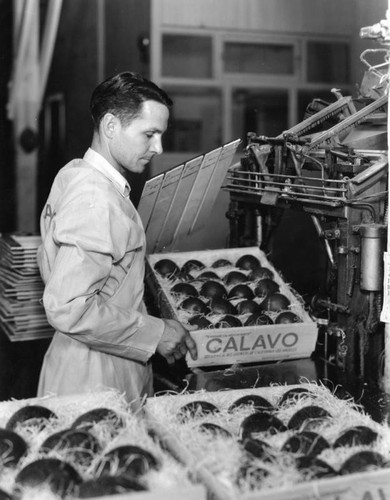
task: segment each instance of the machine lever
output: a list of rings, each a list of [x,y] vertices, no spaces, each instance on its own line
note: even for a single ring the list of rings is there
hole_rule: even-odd
[[[330,245],[329,241],[327,239],[323,239],[324,243],[327,254],[333,269],[336,266],[332,251]],[[317,217],[313,215],[312,214],[311,218],[316,229],[319,237],[323,237],[323,231],[320,223]]]
[[[323,143],[329,141],[341,133],[354,126],[356,126],[377,110],[387,104],[388,99],[387,95],[384,95],[366,106],[329,129],[318,135],[313,140],[309,145],[303,147],[304,152],[307,152],[319,146]]]
[[[318,305],[320,305],[327,309],[331,310],[334,312],[344,313],[349,314],[350,310],[349,306],[344,306],[340,304],[332,303],[329,299],[323,300],[325,299],[318,299],[317,301]]]
[[[352,98],[349,96],[340,99],[302,121],[296,125],[280,134],[277,138],[284,138],[290,136],[298,136],[302,135],[308,131],[332,116],[341,113],[349,104]]]

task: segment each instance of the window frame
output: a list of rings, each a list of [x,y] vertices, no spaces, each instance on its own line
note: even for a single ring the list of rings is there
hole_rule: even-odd
[[[233,92],[235,88],[261,89],[274,88],[287,90],[288,94],[288,115],[287,120],[289,128],[303,119],[298,116],[298,96],[300,91],[307,91],[325,93],[329,92],[329,98],[332,99],[331,88],[340,88],[348,90],[348,95],[352,94],[354,86],[352,82],[308,82],[306,78],[308,60],[307,43],[312,41],[317,42],[345,42],[349,47],[349,75],[352,76],[351,65],[353,44],[350,36],[338,35],[324,35],[305,33],[284,33],[246,32],[235,30],[200,28],[192,28],[185,29],[182,27],[165,25],[159,26],[152,41],[152,59],[151,78],[164,88],[181,86],[183,90],[187,87],[214,87],[220,90],[222,98],[221,133],[224,144],[238,137],[232,137],[232,106]],[[162,38],[164,34],[204,36],[211,37],[212,57],[212,65],[211,78],[202,78],[198,79],[182,77],[181,78],[162,76]],[[224,46],[225,42],[293,45],[294,71],[293,75],[248,73],[238,74],[224,72]]]

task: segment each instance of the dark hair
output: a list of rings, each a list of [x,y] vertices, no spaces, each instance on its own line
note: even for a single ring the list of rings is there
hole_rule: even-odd
[[[138,73],[130,72],[122,72],[105,80],[96,87],[92,94],[90,104],[90,109],[95,128],[98,128],[101,120],[106,113],[111,113],[120,119],[122,124],[127,125],[135,117],[136,117],[143,102],[147,100],[154,100],[167,106],[168,108],[172,106],[172,101],[166,93],[155,84]]]

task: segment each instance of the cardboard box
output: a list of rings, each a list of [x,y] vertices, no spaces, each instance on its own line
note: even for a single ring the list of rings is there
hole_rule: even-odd
[[[390,498],[390,483],[388,471],[383,470],[352,474],[346,476],[325,480],[325,479],[314,481],[308,484],[298,485],[288,491],[280,491],[268,492],[265,494],[250,494],[245,496],[242,500],[376,500],[384,500]]]
[[[281,324],[276,324],[264,326],[246,326],[234,328],[215,328],[193,331],[192,335],[197,345],[199,358],[195,361],[187,355],[187,362],[189,367],[228,365],[239,363],[265,362],[289,359],[308,358],[313,352],[317,341],[318,331],[317,325],[311,318],[304,308],[302,299],[298,295],[290,286],[285,283],[280,275],[268,260],[263,252],[257,247],[238,248],[185,252],[158,253],[147,256],[146,282],[154,297],[162,316],[166,318],[173,318],[185,322],[186,318],[169,292],[173,282],[163,278],[155,272],[154,267],[158,261],[165,258],[172,260],[180,267],[190,259],[196,259],[205,264],[206,268],[211,267],[212,263],[219,259],[225,258],[234,264],[242,255],[249,254],[257,257],[262,266],[269,268],[274,274],[274,279],[279,285],[281,293],[287,296],[291,303],[290,309],[303,319],[301,323]],[[218,273],[219,269],[211,269]]]
[[[310,480],[310,476],[303,481],[290,472],[286,474],[282,472],[287,462],[281,446],[295,431],[288,430],[281,432],[282,437],[269,432],[255,437],[268,442],[284,458],[275,462],[263,462],[261,458],[253,460],[253,468],[269,467],[271,473],[267,482],[254,489],[242,487],[238,489],[235,481],[237,470],[244,460],[242,455],[232,466],[239,438],[239,424],[253,409],[247,408],[248,413],[238,410],[236,414],[229,412],[230,405],[241,397],[247,395],[257,395],[267,399],[276,409],[276,414],[284,423],[288,423],[288,416],[305,405],[316,404],[311,401],[306,402],[301,400],[286,407],[282,413],[278,412],[279,401],[284,392],[295,387],[302,387],[319,392],[317,401],[332,414],[331,423],[324,425],[319,433],[324,435],[331,446],[318,457],[333,466],[336,472],[346,459],[362,449],[380,452],[388,464],[390,451],[389,426],[374,421],[349,400],[340,400],[324,387],[310,382],[294,386],[278,386],[262,388],[212,392],[200,391],[190,394],[149,398],[146,403],[145,412],[150,426],[154,427],[171,452],[178,456],[202,478],[212,497],[217,500],[383,500],[390,497],[390,480],[388,466],[354,473],[326,478]],[[336,452],[332,445],[337,436],[347,429],[357,425],[364,425],[378,432],[379,439],[370,445],[345,447]],[[191,401],[206,401],[215,405],[219,411],[215,414],[201,415],[184,422],[177,419],[178,410]],[[231,432],[233,438],[223,447],[218,436],[209,434],[207,437],[199,431],[200,423],[216,423]]]
[[[57,420],[49,421],[48,425],[42,428],[31,425],[24,429],[15,429],[17,433],[25,439],[29,446],[26,456],[22,457],[18,464],[11,468],[1,467],[0,482],[0,490],[12,493],[16,474],[27,465],[37,459],[46,456],[58,457],[68,461],[75,467],[84,480],[93,478],[94,465],[104,453],[115,447],[129,444],[139,446],[152,453],[157,459],[161,467],[156,471],[151,472],[147,480],[148,490],[144,491],[97,497],[96,499],[125,499],[130,498],[136,500],[178,500],[185,498],[191,500],[206,500],[206,490],[202,484],[194,482],[187,474],[187,470],[154,440],[149,434],[141,410],[134,414],[122,395],[114,391],[104,391],[70,396],[51,396],[21,400],[4,401],[0,403],[0,428],[5,428],[10,417],[18,410],[30,405],[38,405],[49,409],[56,414]],[[47,455],[42,455],[39,450],[42,443],[47,437],[62,429],[68,429],[76,418],[86,412],[99,408],[107,408],[116,412],[125,423],[118,434],[113,435],[105,429],[97,429],[98,440],[102,448],[93,460],[91,466],[75,465],[64,454],[57,455],[55,449]],[[28,500],[58,500],[59,496],[46,489],[42,490],[34,488],[25,492],[22,498]]]

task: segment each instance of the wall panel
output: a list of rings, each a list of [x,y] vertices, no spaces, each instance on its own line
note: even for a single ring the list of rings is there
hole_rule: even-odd
[[[92,136],[92,124],[89,112],[89,101],[91,92],[98,80],[97,25],[97,0],[67,0],[63,3],[51,68],[45,96],[56,94],[63,94],[65,103],[66,127],[65,133],[66,139],[63,151],[49,155],[47,149],[42,149],[39,167],[37,188],[38,192],[38,217],[45,202],[55,175],[60,168],[73,157],[81,157],[90,144]]]
[[[150,38],[150,4],[149,0],[105,0],[105,62],[106,66],[105,71],[107,76],[126,70],[136,71],[148,76],[149,70],[148,47],[142,52],[139,42],[141,37]]]
[[[195,0],[154,0],[154,6],[159,12],[158,16],[162,25],[170,26],[175,25],[180,26],[214,28],[274,31],[328,34],[333,33],[343,35],[349,34],[354,30],[355,0]]]

